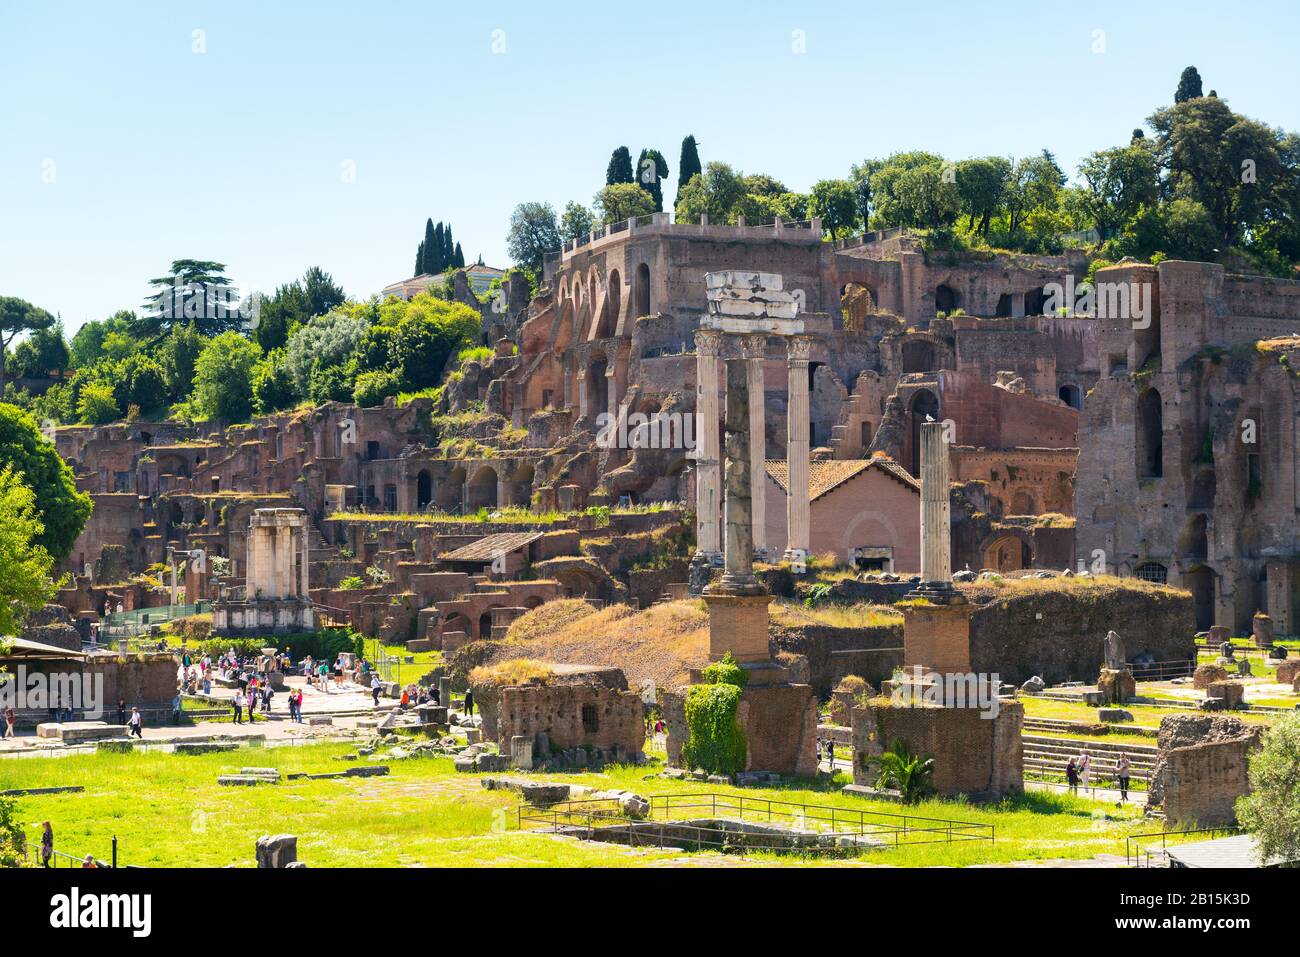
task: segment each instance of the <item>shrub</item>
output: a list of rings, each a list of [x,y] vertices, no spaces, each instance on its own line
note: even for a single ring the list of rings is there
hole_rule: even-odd
[[[337,586],[338,590],[357,590],[362,588],[366,585],[360,576],[353,575],[346,577],[339,582]]]
[[[187,642],[205,642],[211,637],[212,627],[212,615],[195,615],[175,619],[171,624],[171,632]]]
[[[691,769],[702,769],[711,774],[729,775],[744,769],[748,744],[736,718],[743,689],[733,683],[694,685],[688,690],[685,703],[685,713],[688,735],[682,753],[683,762]]]

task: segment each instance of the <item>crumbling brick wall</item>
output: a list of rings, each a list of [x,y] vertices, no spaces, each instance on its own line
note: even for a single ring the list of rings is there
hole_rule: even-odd
[[[553,748],[563,749],[579,747],[609,749],[621,748],[631,755],[642,751],[645,737],[644,710],[640,697],[636,693],[613,690],[597,683],[550,686],[520,686],[503,688],[500,695],[497,722],[498,742],[507,747],[512,737],[521,736],[533,739],[540,733],[546,734]]]
[[[1157,740],[1159,751],[1149,784],[1148,805],[1162,805],[1166,819],[1171,822],[1216,826],[1234,823],[1236,799],[1249,792],[1248,755],[1259,743],[1262,729],[1248,725],[1236,717],[1188,714],[1162,718]]]

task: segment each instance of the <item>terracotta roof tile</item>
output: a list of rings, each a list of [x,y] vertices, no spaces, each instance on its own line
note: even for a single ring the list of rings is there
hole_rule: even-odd
[[[908,472],[888,457],[876,457],[871,459],[817,460],[809,462],[809,501],[814,501],[868,469],[876,468],[912,489],[919,491],[920,485]],[[788,494],[789,490],[788,464],[786,460],[767,460],[766,465],[767,474]]]

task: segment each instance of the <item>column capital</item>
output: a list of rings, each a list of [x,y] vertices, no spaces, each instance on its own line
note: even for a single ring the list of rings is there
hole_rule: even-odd
[[[765,332],[744,333],[740,336],[742,348],[742,355],[747,359],[763,359],[766,355],[768,336]]]
[[[695,332],[695,339],[697,356],[715,357],[719,355],[721,340],[721,332],[713,329],[700,329]]]
[[[805,362],[809,361],[813,337],[806,334],[796,334],[788,338],[788,357],[791,362]]]

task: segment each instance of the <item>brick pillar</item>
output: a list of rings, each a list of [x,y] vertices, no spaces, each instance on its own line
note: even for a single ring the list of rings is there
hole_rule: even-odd
[[[697,442],[696,480],[697,546],[699,552],[711,558],[720,553],[719,524],[721,491],[720,484],[720,451],[718,447],[718,362],[721,334],[715,330],[697,330],[695,337],[697,353],[697,409],[701,432]]]
[[[810,544],[809,458],[809,408],[808,375],[811,337],[803,334],[788,338],[787,460],[789,492],[787,502],[787,544],[785,559],[790,560],[809,554]]]
[[[746,362],[749,415],[750,472],[753,532],[753,545],[756,552],[765,556],[767,546],[765,492],[766,478],[764,361],[766,353],[767,337],[766,333],[746,335],[742,337],[742,347]]]

